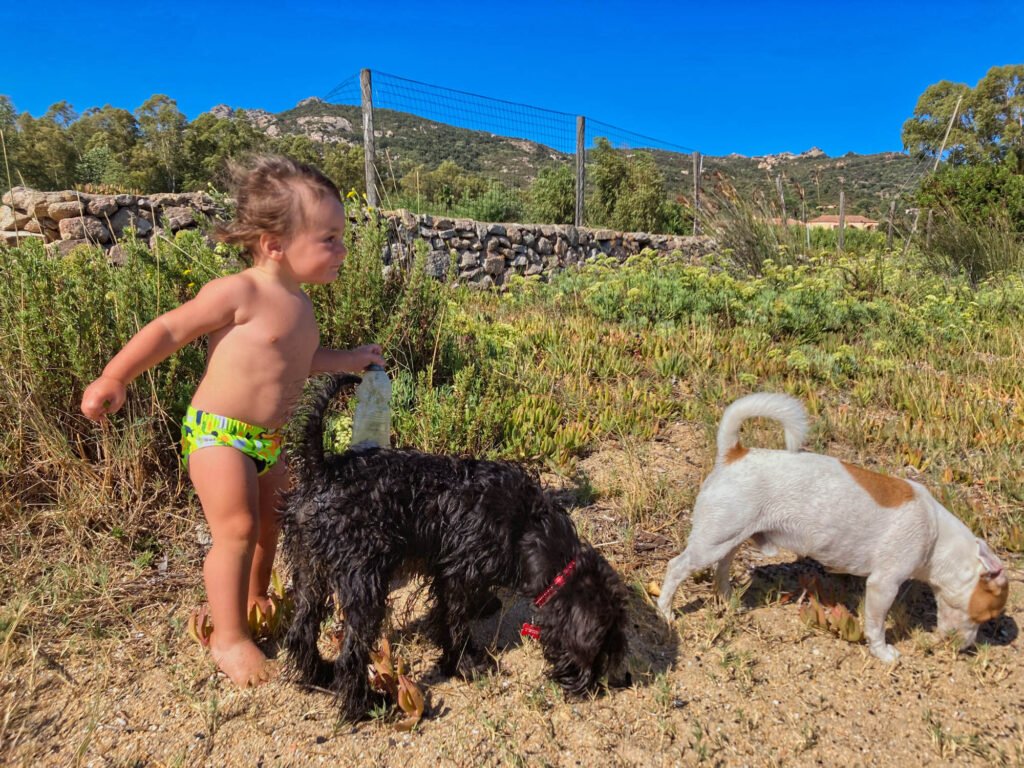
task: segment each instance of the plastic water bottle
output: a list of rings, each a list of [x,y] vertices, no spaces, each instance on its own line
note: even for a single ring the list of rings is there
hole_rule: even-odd
[[[352,435],[350,448],[358,450],[373,447],[390,448],[391,422],[390,402],[392,391],[391,382],[384,368],[375,364],[368,367],[362,375],[362,380],[355,391],[356,407],[353,419]]]

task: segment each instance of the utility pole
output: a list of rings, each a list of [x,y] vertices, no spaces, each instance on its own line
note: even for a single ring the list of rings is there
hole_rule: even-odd
[[[956,119],[963,97],[961,94],[955,106],[950,120],[944,135],[939,151],[936,156],[932,171],[934,173],[937,169],[952,127]]]

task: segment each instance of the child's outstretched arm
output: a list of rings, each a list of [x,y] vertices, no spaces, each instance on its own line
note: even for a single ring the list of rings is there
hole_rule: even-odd
[[[139,375],[202,335],[234,322],[236,311],[241,306],[248,285],[236,275],[212,281],[203,287],[193,299],[158,317],[142,328],[109,362],[100,376],[88,386],[83,394],[81,409],[84,415],[95,421],[102,421],[106,415],[117,411],[125,401],[127,386]]]
[[[314,354],[311,365],[310,374],[341,372],[359,373],[365,370],[371,364],[386,366],[386,362],[382,356],[379,344],[369,344],[348,350],[341,350],[318,348]]]

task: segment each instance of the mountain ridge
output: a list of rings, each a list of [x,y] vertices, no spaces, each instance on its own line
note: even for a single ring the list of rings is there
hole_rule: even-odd
[[[845,193],[847,212],[879,218],[885,215],[890,201],[910,189],[923,172],[920,162],[901,152],[862,154],[851,152],[833,158],[815,145],[801,153],[785,152],[750,156],[734,153],[722,156],[704,155],[702,159],[702,194],[717,195],[731,187],[737,194],[753,199],[761,197],[777,206],[778,197],[776,177],[781,177],[788,215],[813,215],[838,208],[840,187]],[[527,186],[542,168],[551,164],[574,162],[572,155],[530,139],[465,128],[394,110],[374,108],[376,148],[387,160],[389,173],[398,179],[419,165],[432,169],[449,159],[468,172],[494,177],[518,186]],[[360,106],[333,104],[314,96],[300,100],[294,107],[280,112],[217,105],[208,112],[219,119],[241,119],[271,137],[292,134],[304,135],[315,142],[362,146],[362,119]],[[654,158],[670,196],[690,201],[693,197],[692,154],[640,147],[621,152],[648,151]]]

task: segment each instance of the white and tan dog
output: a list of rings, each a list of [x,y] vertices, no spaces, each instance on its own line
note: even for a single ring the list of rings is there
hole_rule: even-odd
[[[669,563],[659,600],[659,610],[671,621],[673,597],[680,583],[697,570],[716,564],[715,587],[724,598],[730,594],[729,567],[737,548],[749,538],[766,554],[776,554],[776,546],[817,560],[831,570],[867,577],[863,628],[872,654],[886,662],[896,661],[899,652],[885,641],[885,618],[901,584],[911,578],[927,582],[935,592],[939,632],[957,631],[965,647],[974,643],[980,624],[1002,614],[1008,595],[1008,578],[997,556],[920,484],[871,472],[823,455],[800,452],[807,430],[807,415],[800,401],[783,394],[761,393],[741,398],[726,409],[717,433],[717,464],[702,486],[693,511],[692,528],[685,550]],[[739,443],[740,425],[754,416],[780,421],[785,430],[786,450],[747,449]]]

